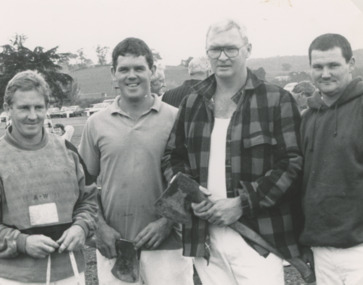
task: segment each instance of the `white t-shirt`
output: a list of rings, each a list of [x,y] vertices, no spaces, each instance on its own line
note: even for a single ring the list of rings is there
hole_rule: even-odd
[[[227,198],[226,181],[225,170],[226,148],[226,144],[227,130],[230,122],[230,118],[225,119],[223,118],[215,118],[213,130],[211,136],[210,156],[209,160],[208,175],[208,189],[212,194],[212,198]]]

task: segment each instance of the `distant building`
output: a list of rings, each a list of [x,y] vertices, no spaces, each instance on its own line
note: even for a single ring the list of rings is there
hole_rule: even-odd
[[[275,80],[283,82],[281,81],[289,81],[290,80],[290,76],[288,75],[284,75],[286,76],[277,76],[276,75]]]

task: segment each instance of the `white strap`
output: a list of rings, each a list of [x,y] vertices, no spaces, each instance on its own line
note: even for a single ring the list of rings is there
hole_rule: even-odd
[[[72,251],[70,251],[69,254],[70,259],[72,268],[73,270],[73,272],[76,278],[77,284],[77,285],[81,285],[80,278],[78,270],[76,261],[74,255]]]
[[[73,272],[76,278],[77,284],[77,285],[81,285],[79,273],[76,261],[74,255],[72,251],[70,251],[69,254],[70,259]],[[51,253],[50,255],[49,253],[47,262],[46,281],[46,285],[50,285],[51,271]]]
[[[49,285],[50,284],[51,270],[51,254],[49,254],[48,257],[47,264],[46,279],[46,285]]]

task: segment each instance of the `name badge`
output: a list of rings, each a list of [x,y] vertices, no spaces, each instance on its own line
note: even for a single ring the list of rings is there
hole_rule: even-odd
[[[45,204],[29,206],[29,209],[30,223],[32,226],[41,225],[51,224],[59,222],[58,212],[57,211],[57,207],[55,203],[47,203]]]

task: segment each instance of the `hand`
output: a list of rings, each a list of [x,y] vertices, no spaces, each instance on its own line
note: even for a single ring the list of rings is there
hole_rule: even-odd
[[[72,225],[72,226],[65,231],[64,231],[62,235],[57,241],[58,245],[59,243],[59,248],[58,252],[61,253],[65,251],[65,250],[72,251],[82,249],[85,243],[85,233],[83,229],[80,226],[76,225]]]
[[[199,190],[204,194],[207,196],[211,196],[212,194],[208,189],[200,185],[199,186]]]
[[[220,226],[227,226],[237,221],[241,217],[243,213],[242,208],[240,197],[230,198],[217,200],[212,203],[204,201],[198,204],[192,203],[192,207],[195,215],[200,218],[208,221],[209,223]]]
[[[46,236],[42,235],[31,235],[27,237],[26,241],[25,250],[28,255],[34,258],[44,258],[55,251],[58,247],[58,243],[54,241],[50,238]]]
[[[96,242],[97,248],[103,256],[107,257],[108,259],[117,257],[117,254],[115,244],[116,240],[121,238],[121,234],[111,227],[109,226],[104,222],[100,223],[96,232]]]
[[[160,219],[150,223],[137,235],[134,241],[136,250],[142,247],[148,249],[156,249],[161,243],[170,233],[173,227],[173,223],[169,220],[163,217]]]
[[[201,213],[203,213],[207,211],[213,206],[213,202],[211,200],[207,199],[199,203],[191,203],[194,214],[199,217],[203,219],[204,215]],[[211,194],[209,190],[208,189],[201,186],[199,186],[199,190],[204,194],[207,196],[210,196]]]
[[[209,215],[207,215],[207,211],[213,207],[214,203],[209,200],[205,200],[199,203],[191,203],[192,208],[195,215],[196,216],[202,219],[208,220]]]

